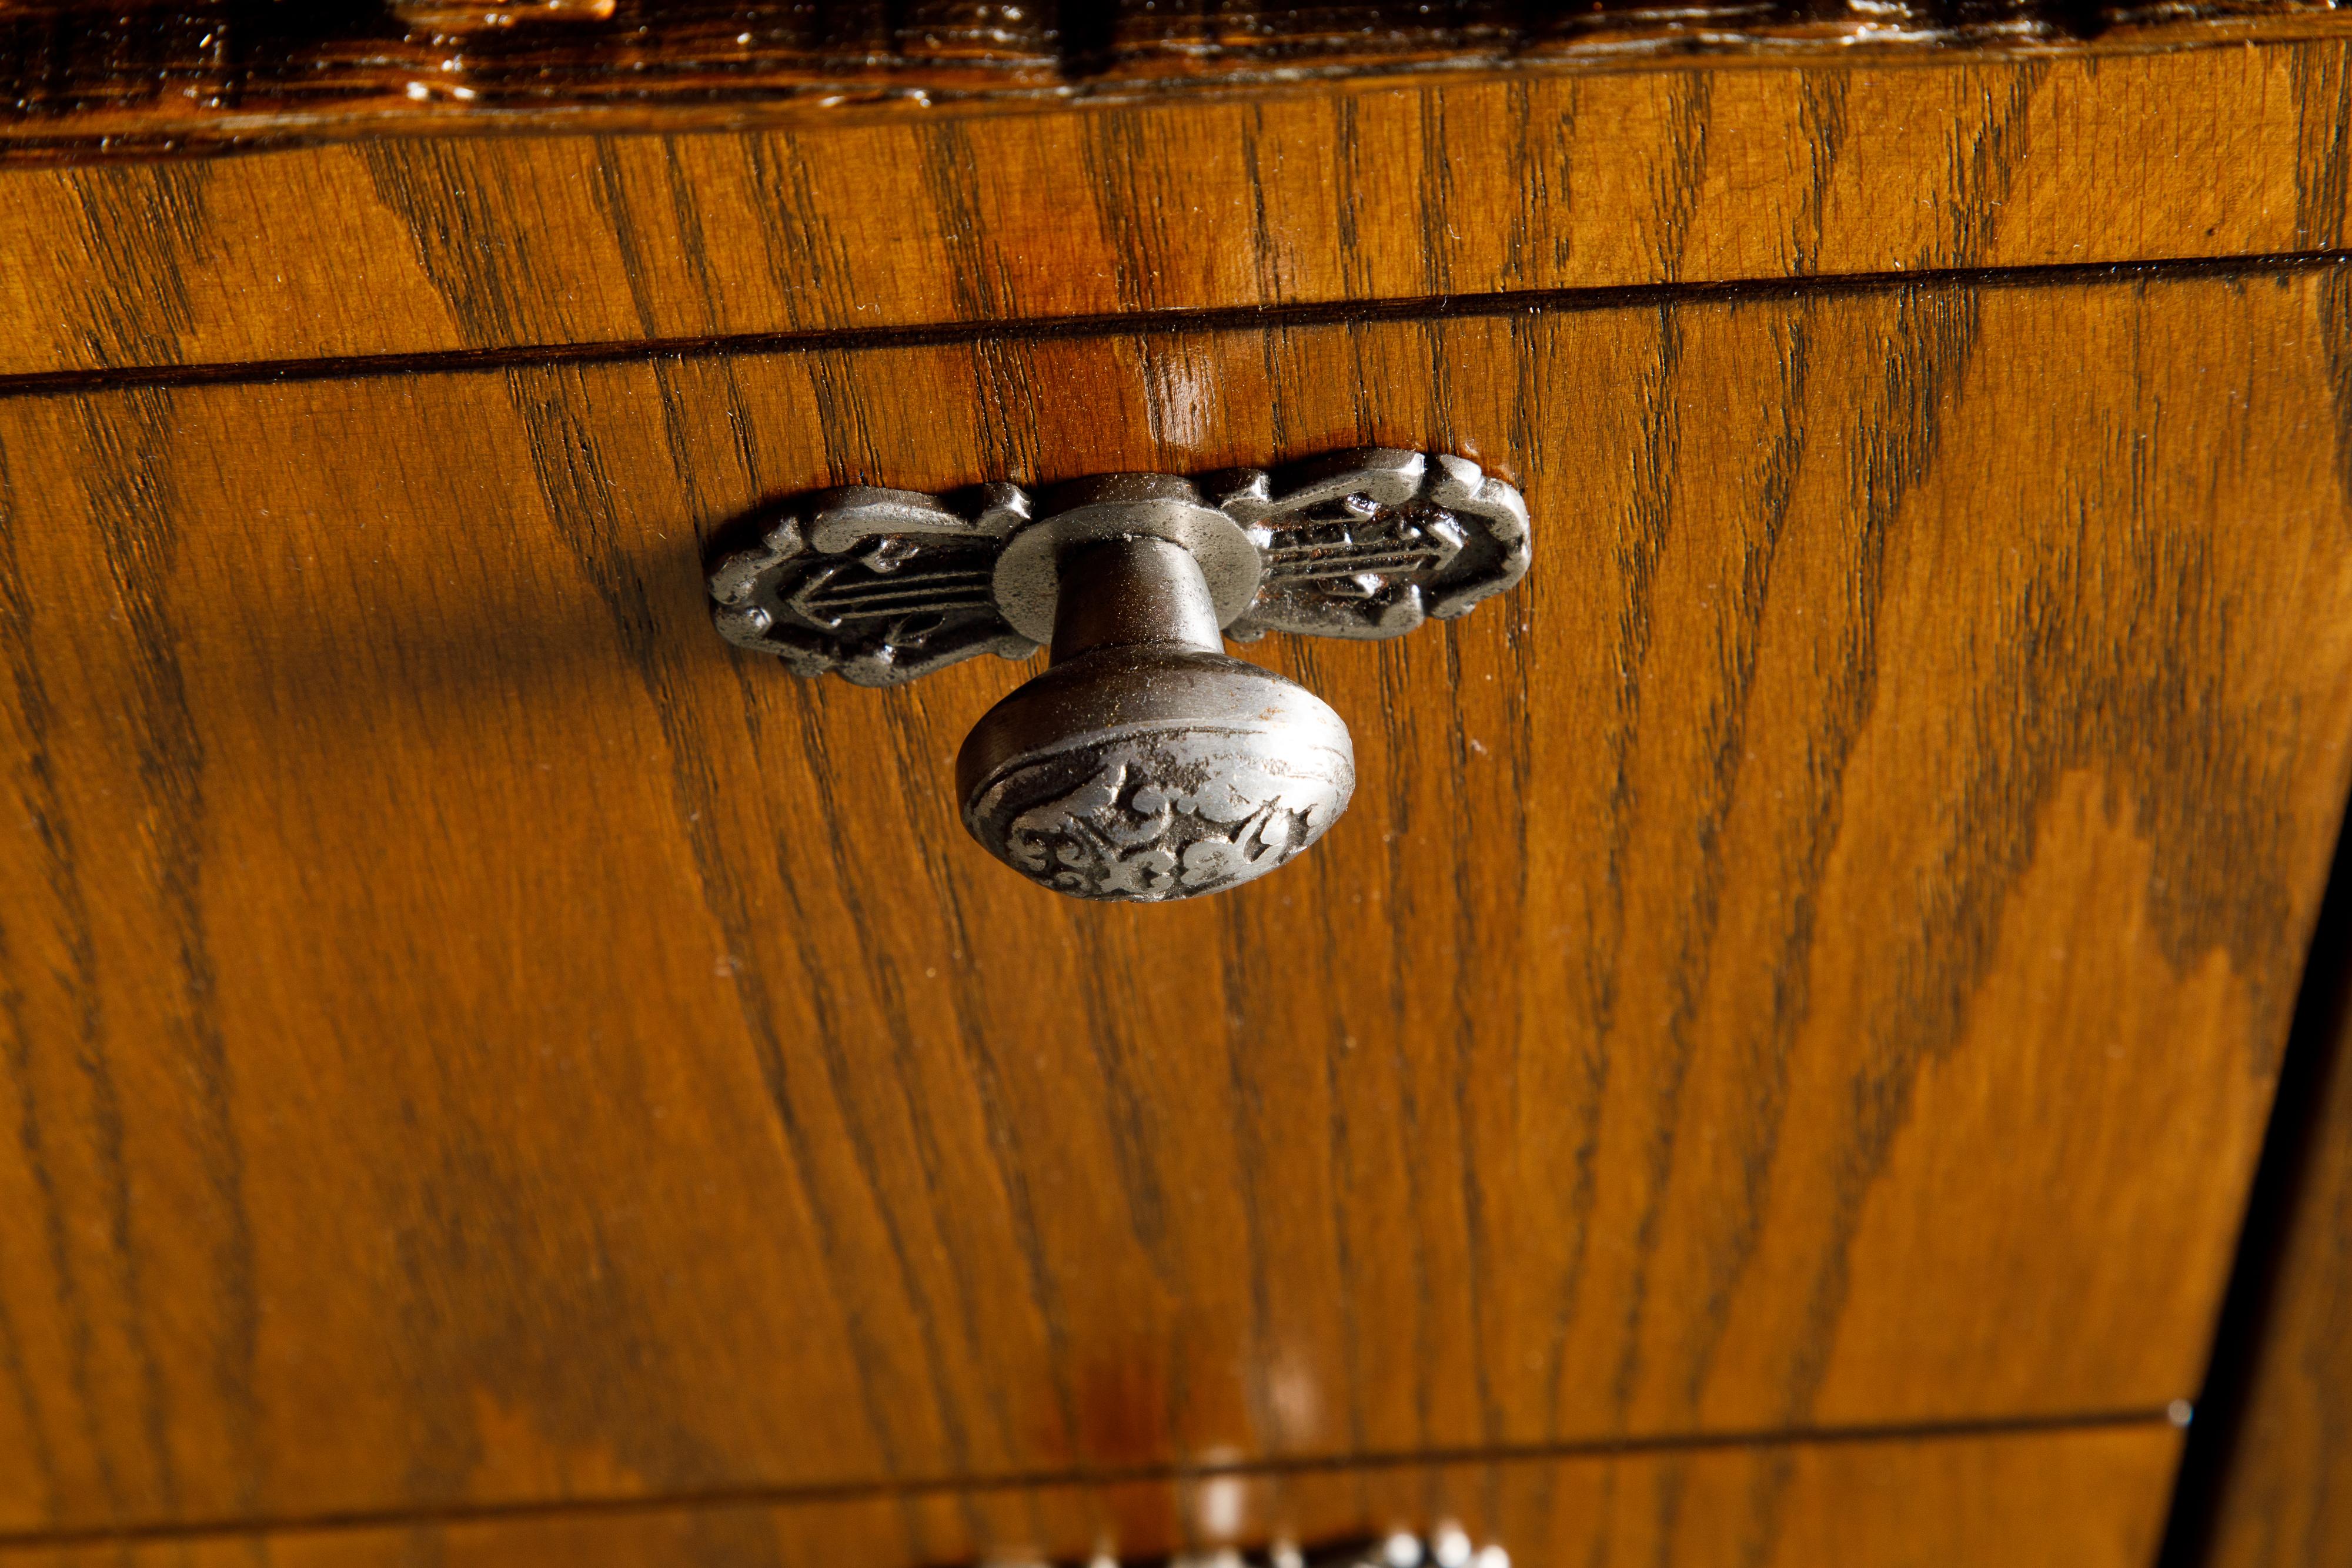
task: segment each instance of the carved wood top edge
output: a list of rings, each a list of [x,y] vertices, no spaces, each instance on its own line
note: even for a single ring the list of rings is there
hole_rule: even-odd
[[[698,0],[383,0],[320,11],[293,0],[214,0],[97,5],[82,0],[0,0],[0,161],[23,162],[205,153],[310,141],[531,130],[687,130],[800,124],[869,114],[1120,102],[1436,73],[1640,68],[1696,64],[1823,64],[2128,52],[2337,37],[2352,32],[2330,0],[2163,0],[2100,5],[2092,0],[1717,0],[1562,7],[1523,0],[1459,0],[1434,7],[1388,1],[1300,7],[1101,0],[1013,5],[960,0],[877,0],[824,6]]]

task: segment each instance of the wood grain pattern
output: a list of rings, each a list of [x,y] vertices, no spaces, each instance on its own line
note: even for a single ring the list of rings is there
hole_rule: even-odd
[[[1877,292],[1440,322],[1067,338],[0,402],[5,1050],[0,1097],[0,1521],[34,1530],[974,1476],[1082,1477],[1100,1468],[2157,1408],[2195,1389],[2346,775],[2352,725],[2352,408],[2341,270],[2158,284]],[[1302,864],[1234,895],[1175,908],[1085,908],[1038,894],[964,841],[950,807],[955,743],[1019,670],[970,664],[889,694],[805,682],[728,651],[706,624],[699,569],[710,529],[782,493],[859,478],[910,486],[1277,460],[1367,441],[1463,451],[1525,484],[1540,529],[1536,570],[1512,599],[1397,644],[1260,643],[1356,727],[1361,784],[1351,813]]]
[[[0,374],[618,343],[1616,287],[2306,252],[2345,246],[2352,88],[2344,43],[2100,60],[1946,64],[1906,70],[1772,69],[1454,81],[1405,90],[1319,90],[1240,103],[1080,110],[742,135],[393,141],[196,164],[0,172]]]
[[[656,1563],[684,1568],[914,1568],[1045,1553],[1069,1562],[1105,1547],[1134,1558],[1228,1541],[1261,1542],[1284,1530],[1307,1541],[1337,1541],[1451,1519],[1512,1549],[1516,1563],[1616,1568],[1740,1563],[1767,1568],[2144,1568],[2177,1449],[2176,1436],[2160,1424],[2026,1436],[1769,1446],[1566,1458],[1203,1478],[1174,1482],[1038,1487],[775,1504],[744,1503],[292,1531],[265,1534],[0,1549],[4,1568],[634,1568]]]
[[[1647,61],[1831,59],[1903,63],[1963,51],[1983,57],[2089,56],[2344,36],[2327,0],[1703,0],[1670,7],[1623,0],[1566,7],[1541,0],[1332,0],[1315,5],[1115,0],[838,0],[818,6],[788,0],[348,0],[331,6],[207,0],[0,0],[0,156],[64,159],[178,155],[327,137],[532,128],[610,131],[929,116],[934,107],[1023,108],[1075,100],[1147,101],[1306,80],[1574,68],[1618,70]]]
[[[2282,1106],[2285,1148],[2269,1151],[2264,1175],[2251,1223],[2276,1252],[2260,1262],[2273,1272],[2254,1289],[2254,1312],[2242,1318],[2234,1302],[2219,1354],[2229,1365],[2244,1357],[2232,1428],[2199,1456],[2217,1472],[2190,1478],[2209,1512],[2194,1520],[2199,1534],[2183,1543],[2209,1568],[2318,1568],[2352,1560],[2352,933],[2339,909],[2352,907],[2352,890],[2339,884],[2329,894],[2331,909],[2312,953],[2307,1009],[2297,1021],[2297,1050],[2316,1051],[2315,1060],[2297,1066],[2299,1106]],[[2352,861],[2339,849],[2337,878]],[[2233,1333],[2251,1336],[2244,1346],[2227,1343]]]

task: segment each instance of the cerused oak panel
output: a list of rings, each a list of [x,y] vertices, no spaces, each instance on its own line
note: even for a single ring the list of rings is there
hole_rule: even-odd
[[[2352,94],[2344,42],[2093,60],[1960,62],[1907,68],[1661,70],[1304,92],[1254,100],[953,118],[750,134],[389,141],[202,163],[0,171],[0,374],[454,351],[1618,286],[2288,253],[2344,245]]]
[[[1774,1568],[2144,1568],[2152,1548],[2178,1442],[2164,1426],[2154,1424],[2076,1432],[1745,1448],[1078,1486],[1045,1486],[833,1500],[715,1504],[405,1523],[0,1550],[4,1568],[639,1568],[646,1563],[697,1568],[907,1568],[1041,1555],[1076,1561],[1102,1547],[1142,1562],[1171,1550],[1289,1532],[1312,1543],[1455,1519],[1479,1537],[1507,1543],[1517,1563],[1613,1568],[1736,1563]]]
[[[1086,338],[7,400],[0,404],[7,833],[0,837],[6,1040],[0,1094],[0,1519],[26,1529],[955,1477],[1084,1475],[1091,1467],[2153,1408],[2194,1390],[2346,776],[2352,628],[2344,273],[2315,270],[2138,286],[1887,290],[1443,322]],[[1514,597],[1393,644],[1262,643],[1356,727],[1359,799],[1325,843],[1265,884],[1182,907],[1089,908],[1044,895],[986,860],[953,821],[950,761],[965,726],[1022,672],[990,660],[878,695],[730,653],[705,622],[705,536],[765,497],[856,478],[910,486],[1264,462],[1367,441],[1463,451],[1521,480],[1538,521],[1538,564]]]
[[[2260,1312],[2239,1326],[2254,1337],[2235,1428],[2217,1449],[2218,1477],[2195,1479],[2216,1489],[2203,1561],[2213,1568],[2325,1568],[2352,1560],[2352,1011],[2347,1006],[2352,943],[2332,915],[2311,956],[2314,988],[2333,987],[2335,1015],[2322,1036],[2299,1035],[2298,1048],[2323,1053],[2303,1078],[2313,1096],[2275,1213],[2258,1213],[2252,1223],[2268,1228],[2278,1247]],[[2341,887],[2331,894],[2331,904],[2347,896]],[[2267,1176],[2259,1193],[2273,1192]]]

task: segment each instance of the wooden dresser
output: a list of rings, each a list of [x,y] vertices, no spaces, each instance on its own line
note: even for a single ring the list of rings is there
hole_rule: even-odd
[[[1455,1524],[1526,1568],[2137,1568],[2155,1563],[2237,1248],[2352,767],[2352,28],[2322,5],[1600,5],[401,4],[206,0],[130,9],[0,3],[0,1568],[954,1567],[1316,1544]],[[1154,906],[1058,900],[994,865],[957,821],[957,741],[1030,668],[981,657],[886,691],[794,675],[715,636],[704,574],[725,538],[803,493],[1260,467],[1366,445],[1468,457],[1525,495],[1534,563],[1507,595],[1391,643],[1271,637],[1240,652],[1319,691],[1354,730],[1355,803],[1297,863],[1230,894]]]

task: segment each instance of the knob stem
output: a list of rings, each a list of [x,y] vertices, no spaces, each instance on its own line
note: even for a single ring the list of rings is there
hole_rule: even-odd
[[[1098,649],[1154,645],[1175,651],[1222,653],[1224,648],[1206,576],[1193,555],[1181,545],[1155,537],[1130,537],[1088,542],[1071,549],[1057,563],[1059,584],[1050,655],[1056,664]]]

